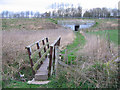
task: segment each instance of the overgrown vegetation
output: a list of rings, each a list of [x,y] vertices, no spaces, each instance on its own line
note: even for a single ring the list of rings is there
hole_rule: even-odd
[[[72,44],[70,44],[66,46],[66,49],[63,50],[61,53],[64,54],[67,52],[67,55],[66,58],[68,58],[68,63],[70,63],[71,62],[71,60],[74,61],[75,58],[78,56],[76,54],[77,51],[80,50],[85,45],[85,39],[84,36],[80,33],[79,32],[74,32],[76,37],[75,37],[75,39]],[[66,50],[66,52],[65,51]],[[66,63],[67,63],[67,62]],[[73,62],[74,63],[74,62]]]
[[[63,76],[66,77],[68,82],[70,82],[75,81],[72,83],[76,86],[74,87],[85,88],[117,88],[117,63],[113,61],[116,60],[118,58],[117,53],[117,47],[112,43],[111,43],[106,39],[99,36],[98,36],[91,34],[92,35],[84,33],[83,33],[86,39],[87,40],[85,45],[83,49],[78,50],[77,57],[77,58],[73,60],[77,63],[76,64],[74,67],[71,66],[75,64],[70,64],[70,66],[68,67],[59,67],[61,74],[63,70],[66,71],[67,75]],[[66,61],[64,57],[64,62]],[[68,61],[70,60],[68,59],[67,59]]]
[[[89,20],[94,20],[96,22],[94,26],[87,29],[84,29],[84,31],[89,31],[87,32],[96,31],[111,30],[117,30],[118,28],[118,19],[91,19]],[[86,20],[86,19],[85,18],[85,20]]]
[[[2,30],[35,30],[50,29],[56,29],[59,27],[55,24],[57,24],[57,20],[53,19],[49,19],[39,18],[29,18],[31,19],[27,18],[17,18],[13,19],[2,19]]]
[[[57,20],[55,19],[49,18],[48,21],[49,19],[51,23],[52,22],[56,24],[57,24]]]
[[[93,34],[99,35],[104,37],[106,33],[108,33],[110,38],[110,41],[114,42],[114,43],[119,45],[120,43],[119,41],[118,43],[118,30],[105,30],[103,31],[91,32],[88,33]]]
[[[12,83],[8,81],[14,80],[21,81],[20,75],[19,72],[23,75],[24,73],[24,78],[27,82],[27,80],[31,80],[33,78],[32,74],[32,70],[31,70],[29,58],[26,50],[25,47],[26,46],[39,40],[45,37],[47,37],[49,38],[49,42],[52,43],[60,34],[62,38],[66,38],[64,39],[66,40],[62,39],[61,45],[64,46],[73,41],[74,37],[74,33],[70,30],[67,30],[63,28],[58,29],[38,30],[12,30],[10,27],[10,31],[8,30],[7,29],[2,32],[2,41],[3,39],[2,46],[2,64],[3,70],[2,75],[5,76],[1,79],[3,79],[3,87],[6,87],[7,84],[11,84]],[[22,19],[16,19],[10,20],[12,19],[6,19],[6,22],[9,23],[8,26],[9,26],[10,22],[9,24],[10,21],[14,21],[13,23],[17,24],[19,22],[27,23],[27,24],[33,20],[33,22],[42,23],[40,22],[44,23],[44,21],[43,22],[39,19],[35,19],[35,21],[32,19],[28,20],[30,19],[20,20]],[[50,25],[46,26],[44,26],[48,28],[49,26]],[[48,21],[46,20],[45,20],[46,23]],[[53,26],[54,27],[55,23]],[[67,43],[66,41],[67,39]],[[27,22],[24,22],[25,21]],[[72,37],[69,37],[70,36]]]
[[[68,51],[68,53],[65,52],[63,57],[61,57],[66,64],[67,64],[72,68],[66,67],[62,68],[61,66],[59,69],[59,73],[61,73],[64,71],[68,74],[64,74],[64,78],[65,76],[67,80],[67,82],[71,83],[71,81],[73,86],[74,84],[74,87],[81,88],[117,88],[117,74],[118,76],[117,67],[118,69],[117,64],[115,61],[118,57],[117,42],[118,44],[118,30],[111,30],[114,28],[118,29],[117,28],[117,20],[111,20],[107,19],[109,20],[95,20],[98,22],[92,27],[90,28],[88,33],[83,33],[87,41],[83,49],[79,49],[77,54],[77,58],[75,58],[72,60],[69,58],[66,59],[65,57],[69,56],[69,52],[71,51]],[[105,23],[109,23],[110,26],[104,25],[104,27],[100,27]],[[76,64],[72,63],[69,62],[73,61],[77,63]],[[90,32],[91,28],[94,29],[91,31],[96,31],[94,32]],[[110,29],[108,30],[102,31],[105,29]],[[97,31],[98,30],[103,30],[101,31]],[[75,65],[73,68],[72,65]],[[60,76],[62,75],[60,74],[59,74]],[[71,46],[70,48],[72,48]],[[69,48],[68,50],[70,50]],[[69,87],[68,85],[67,87]],[[97,27],[97,30],[96,29]],[[67,51],[67,48],[66,49]],[[66,62],[67,60],[67,63]]]
[[[45,85],[29,85],[25,82],[11,80],[10,83],[11,84],[5,87],[10,88],[67,88],[65,87],[70,88],[116,88],[117,86],[117,66],[116,62],[113,61],[118,58],[117,53],[118,53],[116,45],[114,45],[114,43],[117,44],[118,40],[118,30],[113,30],[113,28],[116,28],[117,20],[104,20],[102,19],[98,20],[96,19],[97,24],[96,22],[95,26],[92,27],[86,30],[90,31],[87,33],[84,32],[84,33],[75,32],[76,37],[74,41],[66,47],[66,51],[64,50],[60,53],[65,54],[65,55],[61,57],[65,63],[69,65],[71,68],[64,67],[59,66],[58,69],[59,70],[58,77],[54,76],[49,79],[51,82]],[[107,35],[106,36],[105,32],[108,32],[109,34],[109,38],[107,33]],[[96,32],[91,32],[90,30],[96,31]],[[108,24],[108,25],[101,27],[102,26],[106,24]],[[56,22],[53,20],[51,20],[51,22]],[[109,42],[109,40],[111,41],[113,42]],[[107,26],[109,26],[110,24],[110,27]],[[101,30],[99,31],[96,30]],[[107,31],[102,31],[105,30]],[[71,62],[72,60],[72,64]]]

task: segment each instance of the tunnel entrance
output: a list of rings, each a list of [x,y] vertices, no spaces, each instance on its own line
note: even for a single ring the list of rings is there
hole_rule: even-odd
[[[75,31],[78,31],[79,29],[79,25],[75,25]]]

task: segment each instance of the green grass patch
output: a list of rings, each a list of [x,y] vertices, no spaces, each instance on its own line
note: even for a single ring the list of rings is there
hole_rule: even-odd
[[[19,81],[13,80],[11,80],[9,85],[3,88],[40,88],[40,85],[34,85],[30,84],[32,85],[26,83],[26,82]]]
[[[70,87],[74,87],[76,86],[72,84],[74,83],[68,83],[65,77],[66,73],[67,72],[63,72],[62,74],[61,72],[61,75],[59,79],[56,79],[54,75],[49,79],[50,81],[48,84],[40,85],[27,84],[27,82],[18,81],[14,80],[11,80],[9,85],[3,88],[63,88]],[[71,84],[71,85],[70,86],[70,84]]]
[[[75,38],[72,44],[67,45],[66,49],[68,53],[69,51],[70,53],[70,55],[74,55],[76,51],[77,51],[81,48],[83,48],[81,47],[85,45],[85,40],[84,36],[80,33],[78,32],[74,32],[76,37]],[[63,55],[65,52],[65,50],[63,50],[62,53]],[[72,52],[71,53],[71,51],[72,51]]]
[[[49,21],[53,23],[57,24],[57,20],[56,19],[48,18]]]
[[[115,43],[116,45],[120,45],[120,42],[118,42],[118,30],[103,30],[105,31],[101,31],[91,32],[87,32],[90,34],[94,34],[99,35],[104,37],[105,35],[105,33],[109,33],[110,39],[110,41]]]
[[[40,85],[27,84],[27,82],[18,81],[14,80],[12,80],[8,83],[11,83],[7,86],[3,88],[77,88],[75,87],[79,88],[80,87],[75,85],[73,80],[72,79],[69,83],[67,80],[65,76],[67,75],[67,73],[63,71],[62,73],[61,71],[59,78],[57,79],[54,75],[49,79],[50,81],[48,84]],[[82,88],[88,88],[88,84],[84,83],[86,84],[82,85]],[[93,88],[90,86],[89,86],[89,87]],[[81,82],[80,85],[82,84]]]
[[[85,44],[85,40],[84,36],[80,33],[78,32],[74,32],[76,37],[75,38],[72,44],[67,45],[66,49],[61,52],[63,54],[65,54],[65,50],[67,50],[68,64],[70,64],[72,60],[72,65],[73,64],[75,64],[74,60],[75,60],[77,56],[76,53],[76,52],[82,48]],[[63,58],[64,58],[64,57],[63,56]],[[66,63],[67,63],[67,62],[66,61]]]
[[[114,24],[118,24],[118,19],[84,19],[87,20],[91,20],[95,21],[95,24],[91,27],[85,30],[91,30],[89,31],[94,30],[113,30],[118,28],[116,25],[115,27],[110,25]]]
[[[99,22],[97,22],[91,27],[97,27],[99,24]]]

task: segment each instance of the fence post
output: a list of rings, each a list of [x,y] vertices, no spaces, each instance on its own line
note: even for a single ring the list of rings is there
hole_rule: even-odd
[[[42,40],[43,46],[45,45],[44,39]],[[44,51],[45,53],[46,51],[46,47],[44,47]],[[44,57],[47,58],[47,55]]]
[[[53,71],[55,68],[55,53],[56,55],[55,50],[55,45],[53,48]]]
[[[52,60],[53,47],[54,46],[50,46],[50,53],[49,62],[49,66],[48,75],[50,78],[51,72]]]
[[[55,54],[56,58],[55,63],[55,68],[56,72],[55,70],[56,79],[58,76],[57,77],[58,71],[57,69],[58,67],[59,53],[59,49],[58,46],[55,46]]]
[[[31,48],[29,47],[27,47],[29,58],[30,61],[33,74],[35,74],[35,71],[33,69],[33,62],[31,56]]]
[[[40,49],[40,45],[38,41],[36,44],[37,46],[38,51]],[[39,58],[41,58],[41,51],[39,51]],[[43,64],[42,60],[40,63]]]
[[[60,42],[61,38],[60,36],[57,44],[59,46],[60,46]]]
[[[48,38],[46,38],[46,42],[48,43]],[[49,44],[47,44],[48,50],[49,48]]]
[[[39,42],[35,43],[37,44],[37,49],[39,50],[40,48]],[[39,51],[39,58],[41,58],[41,52]]]

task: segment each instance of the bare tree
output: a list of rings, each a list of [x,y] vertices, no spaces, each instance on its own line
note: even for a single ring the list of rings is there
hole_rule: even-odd
[[[91,13],[88,11],[86,11],[83,16],[84,17],[89,17],[90,18],[91,17]]]
[[[21,18],[24,18],[24,12],[23,11],[21,12],[20,13]]]
[[[116,9],[112,9],[112,13],[114,17],[117,17],[118,13],[118,10]]]
[[[26,18],[30,18],[29,17],[30,12],[28,11],[26,11]]]

